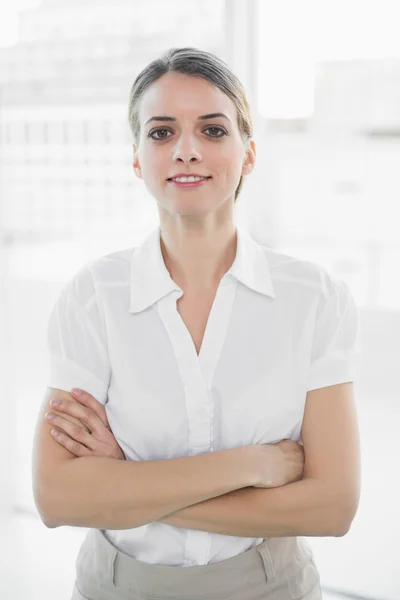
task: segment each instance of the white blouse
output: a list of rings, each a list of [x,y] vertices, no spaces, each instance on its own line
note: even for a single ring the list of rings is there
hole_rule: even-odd
[[[171,278],[163,259],[160,246],[160,229],[159,225],[139,247],[121,250],[99,258],[83,266],[63,289],[51,313],[47,331],[49,366],[48,386],[70,391],[74,386],[86,390],[104,404],[112,431],[128,460],[145,461],[175,458],[260,443],[274,443],[284,439],[299,441],[307,391],[354,380],[362,348],[359,313],[346,283],[331,276],[318,264],[281,253],[258,244],[237,225],[237,251],[235,261],[220,282],[207,325],[199,357],[189,333],[176,308],[176,302],[184,293]],[[244,538],[180,528],[158,522],[152,522],[140,527],[123,530],[106,530],[106,536],[117,548],[138,560],[154,564],[184,567],[218,562],[235,556],[262,542],[263,538]]]

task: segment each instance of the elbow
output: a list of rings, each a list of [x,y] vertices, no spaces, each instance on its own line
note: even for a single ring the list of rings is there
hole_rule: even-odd
[[[333,537],[342,537],[346,535],[350,529],[350,526],[346,525],[341,527],[341,528],[335,530]]]
[[[357,513],[360,497],[360,485],[346,485],[342,482],[334,484],[331,482],[321,481],[322,486],[321,490],[321,502],[325,504],[328,509],[327,517],[329,518],[325,520],[327,527],[329,519],[329,525],[330,533],[326,532],[324,535],[336,537],[343,537],[350,531],[352,523]]]
[[[335,532],[334,537],[342,537],[344,536],[350,531],[351,527],[351,521],[350,523],[346,522],[344,525]]]
[[[55,528],[60,526],[60,525],[46,519],[42,518],[42,521],[47,528]]]
[[[60,524],[54,512],[54,507],[56,503],[52,500],[50,491],[47,486],[37,483],[33,488],[33,493],[35,505],[39,516],[43,524],[48,528],[55,528],[61,525]]]
[[[342,537],[344,536],[350,531],[353,520],[355,515],[353,515],[350,519],[348,518],[345,520],[343,520],[341,526],[335,534],[335,537]]]
[[[339,526],[336,529],[335,537],[342,537],[346,535],[350,531],[352,524],[357,512],[359,500],[358,498],[352,502],[350,507],[348,502],[342,508],[340,512]]]
[[[39,516],[43,524],[48,528],[55,528],[60,526],[60,523],[50,514],[48,510],[44,510],[43,505],[41,502],[39,505],[39,503],[35,501],[36,506],[38,513]]]

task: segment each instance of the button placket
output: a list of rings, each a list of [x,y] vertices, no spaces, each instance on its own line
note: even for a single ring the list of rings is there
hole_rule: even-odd
[[[158,312],[168,333],[175,355],[177,364],[184,388],[189,430],[189,453],[193,455],[212,451],[213,411],[211,389],[215,371],[224,343],[235,296],[236,282],[225,279],[218,288],[210,314],[203,340],[200,355],[197,355],[192,339],[184,323],[177,310],[176,303],[177,299],[181,294],[177,290],[158,302]],[[211,534],[206,532],[188,529],[183,564],[187,566],[207,564],[210,556]]]

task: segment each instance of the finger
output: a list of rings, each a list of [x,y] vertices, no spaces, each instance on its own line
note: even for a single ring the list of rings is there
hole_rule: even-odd
[[[93,454],[84,446],[78,442],[70,439],[69,437],[62,432],[56,429],[52,429],[51,434],[56,441],[61,445],[67,449],[73,454],[78,457],[83,456],[89,456]]]
[[[63,416],[52,415],[52,413],[46,413],[45,417],[48,422],[55,426],[64,433],[68,435],[68,437],[74,441],[78,442],[83,445],[90,450],[95,450],[96,441],[93,436],[89,432],[78,425],[62,417]]]
[[[106,413],[105,408],[99,401],[90,394],[83,390],[79,390],[79,394],[76,388],[71,390],[71,394],[73,397],[75,399],[95,412],[106,427],[110,429]]]
[[[61,410],[57,410],[50,401],[48,409],[50,411],[45,414],[45,419],[51,423],[51,420],[48,419],[48,415],[57,415],[63,418],[68,420],[72,423],[74,423],[82,428],[85,432],[91,433],[89,429],[77,418],[66,412],[64,406],[61,407]]]
[[[104,430],[104,425],[98,416],[93,410],[74,400],[62,399],[56,406],[58,411],[62,413],[66,413],[77,420],[87,428],[90,433],[94,433],[98,436],[100,436]],[[52,410],[55,409],[51,401],[50,405]]]

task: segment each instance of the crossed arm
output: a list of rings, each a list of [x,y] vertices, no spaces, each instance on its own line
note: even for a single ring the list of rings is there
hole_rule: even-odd
[[[242,488],[185,508],[162,518],[160,522],[179,527],[241,537],[330,536],[341,536],[348,532],[358,507],[360,492],[360,445],[352,383],[348,382],[310,391],[307,396],[301,435],[305,456],[305,464],[302,480],[272,489],[250,487]]]
[[[310,479],[303,480],[272,489],[253,488],[245,488],[187,507],[160,520],[164,523],[179,527],[241,537],[331,536],[342,536],[350,529],[350,522],[348,508],[339,493],[335,499],[329,487],[322,482]]]

